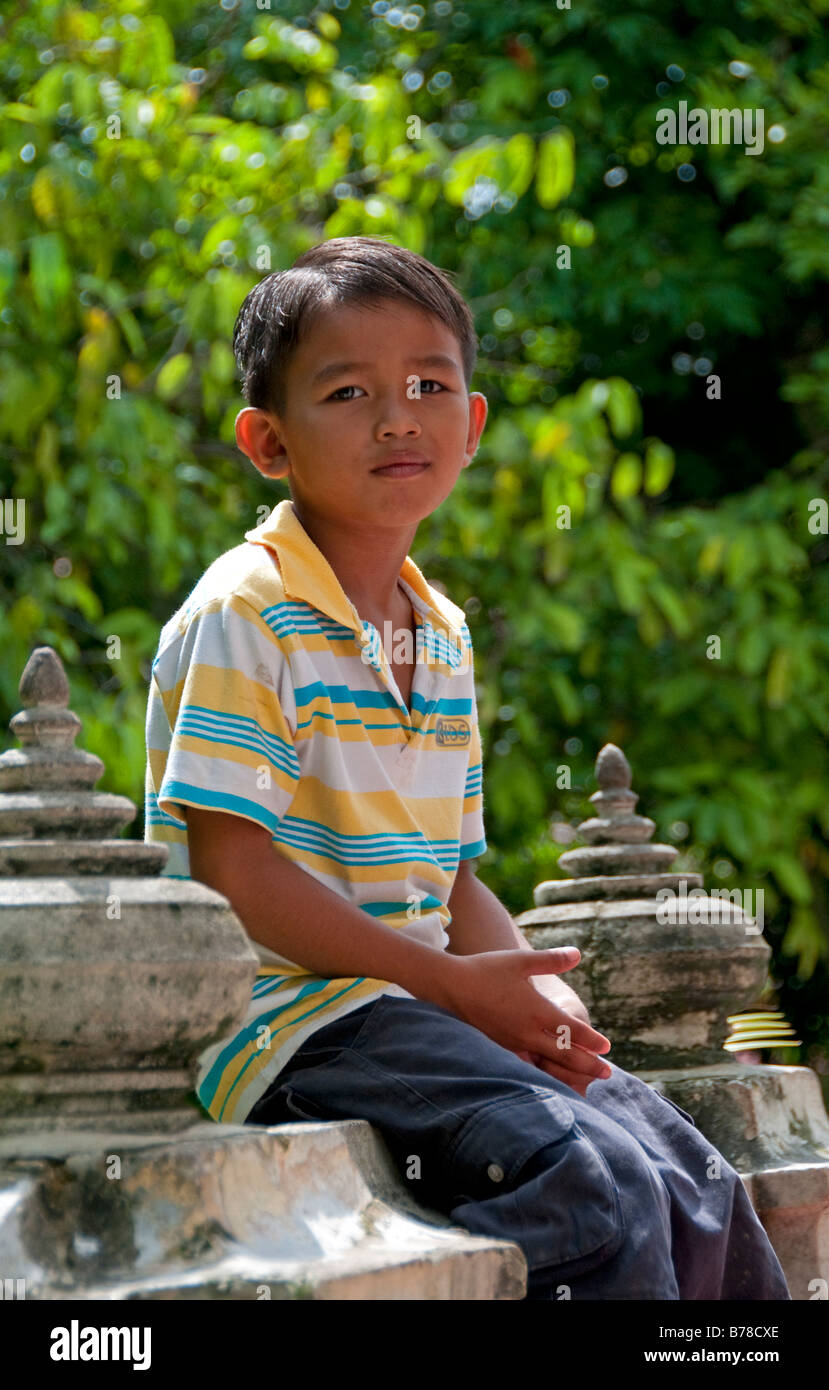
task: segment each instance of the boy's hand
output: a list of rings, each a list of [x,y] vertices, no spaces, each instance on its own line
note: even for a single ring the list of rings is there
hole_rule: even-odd
[[[574,967],[580,958],[577,948],[557,948],[541,951],[498,951],[455,957],[444,1006],[501,1045],[532,1062],[548,1074],[567,1083],[582,1096],[593,1079],[610,1077],[611,1070],[598,1054],[608,1052],[611,1041],[573,1013],[551,999],[533,983],[533,977],[556,975]]]
[[[590,1024],[590,1019],[585,1005],[574,989],[558,976],[552,975],[534,976],[532,981],[534,988],[551,1001],[585,1023]]]
[[[586,1007],[578,995],[557,976],[535,976],[532,981],[535,988],[567,1013],[588,1024],[590,1020]],[[559,1075],[556,1071],[548,1070],[551,1064],[538,1054],[525,1051],[517,1051],[517,1056],[551,1075]],[[577,1078],[567,1080],[580,1094],[584,1095],[589,1079],[586,1083]],[[598,1079],[606,1079],[606,1072],[604,1077]]]

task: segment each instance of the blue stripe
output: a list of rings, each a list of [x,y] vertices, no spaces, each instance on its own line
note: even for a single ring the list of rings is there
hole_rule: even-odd
[[[408,911],[412,905],[407,899],[403,901],[394,901],[374,902],[359,904],[363,911],[374,917],[396,914]],[[419,910],[438,908],[445,905],[442,900],[430,894],[419,900],[417,905]]]
[[[176,733],[230,746],[244,748],[249,751],[265,755],[272,764],[294,780],[299,780],[301,770],[298,758],[292,745],[277,735],[267,733],[256,720],[201,706],[188,704],[180,710],[176,725]]]
[[[472,766],[468,769],[465,787],[464,801],[472,795],[480,793],[483,788],[483,764],[479,764]]]
[[[281,636],[303,634],[322,635],[334,640],[355,636],[355,630],[339,623],[311,605],[304,602],[298,603],[285,601],[274,605],[269,605],[260,612],[260,616],[270,628]]]
[[[248,799],[227,793],[214,793],[185,782],[164,780],[159,796],[176,801],[194,804],[207,809],[232,812],[251,818],[262,824],[273,833],[280,825],[280,818],[259,803]]]
[[[323,855],[345,865],[363,866],[373,864],[386,865],[404,862],[414,854],[430,863],[449,861],[458,849],[459,842],[456,838],[428,842],[420,830],[402,835],[379,833],[364,835],[351,835],[335,831],[320,822],[286,815],[281,823],[276,841]]]
[[[291,823],[299,827],[308,827],[312,830],[318,830],[344,845],[395,844],[405,850],[412,843],[418,841],[426,843],[425,838],[420,831],[397,834],[378,832],[362,835],[334,831],[329,825],[309,818],[287,817],[283,823]],[[434,845],[450,845],[458,843],[453,838],[447,838],[430,842]]]
[[[225,1070],[242,1049],[251,1041],[255,1041],[258,1035],[257,1028],[268,1025],[282,1013],[303,999],[316,995],[330,982],[326,979],[315,979],[308,982],[299,989],[295,997],[279,1007],[258,1015],[243,1028],[236,1032],[223,1048],[218,1058],[213,1064],[202,1085],[202,1090],[208,1093],[212,1101]],[[271,1029],[271,1035],[281,1030]]]
[[[294,975],[285,977],[267,975],[257,977],[252,988],[252,996],[256,998],[271,992],[275,989],[279,988],[289,980],[296,984],[298,977]]]
[[[357,630],[338,623],[308,604],[286,602],[264,608],[259,615],[279,639],[294,636],[321,636],[332,642],[350,640],[358,643]],[[416,609],[416,658],[425,651],[427,657],[455,669],[463,663],[471,645],[469,631],[465,622],[459,632],[459,642],[453,641]],[[379,660],[382,638],[378,629],[367,620],[362,620],[363,633],[368,632],[372,640],[365,647],[366,654]]]
[[[392,852],[391,846],[380,846],[372,851],[368,849],[349,853],[338,852],[320,836],[315,837],[306,831],[284,831],[284,822],[274,837],[274,842],[322,857],[346,867],[391,866],[415,862],[428,864],[443,868],[452,868],[458,851],[459,841],[446,842],[449,847],[443,851],[432,847],[421,837],[420,841]]]
[[[145,795],[145,824],[163,825],[178,829],[186,829],[186,822],[178,819],[163,811],[159,806],[157,795],[149,788]]]
[[[300,999],[310,996],[330,983],[328,978],[308,985],[289,1003],[271,1012],[257,1017],[249,1027],[236,1034],[233,1041],[224,1052],[225,1061],[218,1076],[214,1076],[218,1064],[214,1064],[198,1095],[203,1104],[202,1092],[206,1092],[210,1079],[214,1078],[212,1091],[208,1093],[212,1102],[222,1072],[241,1049],[240,1045],[233,1048],[233,1043],[244,1045],[256,1037],[256,1029],[264,1025],[270,1026],[271,1022]],[[329,1009],[336,1000],[348,994],[364,982],[366,977],[361,977],[351,981],[348,986],[330,998],[284,1026],[294,1026],[322,1010]],[[230,1089],[220,1112],[220,1121],[229,1102],[249,1067],[259,1054],[255,1052],[245,1063]],[[282,1030],[270,1028],[272,1037]]]
[[[472,844],[466,845],[462,845],[460,849],[460,860],[465,860],[482,856],[487,851],[487,843],[485,838]]]
[[[294,694],[297,711],[308,705],[316,698],[327,698],[333,704],[351,704],[358,709],[376,709],[388,706],[396,709],[397,705],[391,692],[386,687],[381,691],[365,688],[355,689],[347,684],[329,685],[321,680],[307,685],[295,687]],[[470,697],[443,697],[427,701],[416,692],[412,697],[420,702],[419,706],[424,712],[433,711],[453,717],[472,716],[472,702]]]

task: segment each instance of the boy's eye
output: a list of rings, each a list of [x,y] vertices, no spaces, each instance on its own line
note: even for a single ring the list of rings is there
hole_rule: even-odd
[[[328,399],[333,400],[338,398],[343,399],[354,399],[352,398],[346,398],[341,395],[342,392],[363,389],[352,385],[348,385],[335,390]],[[445,390],[444,386],[435,379],[422,379],[420,383],[421,394],[425,386],[437,386],[441,392]],[[435,394],[435,392],[429,391],[424,394]]]
[[[336,399],[341,396],[341,392],[362,389],[351,385],[340,388],[331,395],[329,399]]]

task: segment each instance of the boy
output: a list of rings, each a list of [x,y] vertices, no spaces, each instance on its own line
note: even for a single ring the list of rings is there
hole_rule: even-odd
[[[783,1273],[735,1171],[723,1159],[719,1179],[709,1181],[711,1147],[685,1112],[603,1057],[611,1042],[592,1028],[581,1000],[559,976],[578,962],[576,950],[533,951],[473,869],[485,843],[473,653],[463,611],[427,582],[408,554],[419,522],[444,502],[475,453],[486,418],[486,399],[468,388],[477,353],[472,314],[447,277],[423,258],[373,237],[329,240],[255,286],[240,309],[233,340],[247,406],[236,419],[236,443],[265,478],[286,478],[292,496],[209,568],[161,634],[148,705],[147,837],[171,845],[167,872],[196,877],[228,897],[258,950],[261,965],[244,1025],[202,1054],[198,1097],[217,1121],[257,1123],[363,1117],[378,1127],[413,1194],[473,1232],[512,1239],[527,1255],[530,1299],[789,1299]]]

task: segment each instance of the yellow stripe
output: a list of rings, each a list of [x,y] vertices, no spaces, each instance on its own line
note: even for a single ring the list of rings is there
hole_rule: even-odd
[[[276,1021],[278,1031],[271,1036],[280,1052],[287,1041],[313,1018],[323,1018],[324,1006],[350,983],[347,978],[331,979],[323,990],[289,1005]],[[209,1112],[217,1118],[229,1094],[243,1072],[245,1089],[249,1086],[274,1057],[271,1046],[258,1048],[254,1039],[225,1068]],[[356,1007],[355,1000],[360,1000],[386,987],[390,982],[367,978],[362,984],[349,991],[347,998],[351,1007]],[[261,1001],[261,1013],[269,1012],[267,1001]],[[325,1015],[327,1021],[333,1021],[334,1010]]]

